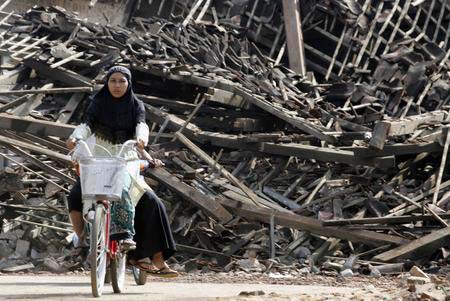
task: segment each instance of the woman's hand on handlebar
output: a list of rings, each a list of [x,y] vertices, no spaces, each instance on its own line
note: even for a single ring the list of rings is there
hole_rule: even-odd
[[[69,150],[73,150],[75,148],[77,140],[71,137],[69,138],[68,138],[66,142],[66,146]]]
[[[161,160],[157,159],[154,159],[150,161],[150,166],[153,168],[159,168],[165,166],[165,165]]]
[[[137,144],[136,142],[136,146],[141,150],[144,150],[145,146],[144,140],[143,142],[141,139],[138,139]]]

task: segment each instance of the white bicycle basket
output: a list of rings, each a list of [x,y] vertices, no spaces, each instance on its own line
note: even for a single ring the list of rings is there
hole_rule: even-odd
[[[110,200],[119,200],[121,197],[124,184],[126,169],[126,163],[125,159],[114,157],[91,157],[93,158],[83,159],[79,161],[80,171],[80,177],[82,194],[83,198],[98,199],[108,198]]]

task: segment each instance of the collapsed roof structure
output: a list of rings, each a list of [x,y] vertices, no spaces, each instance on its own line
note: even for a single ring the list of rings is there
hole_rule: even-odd
[[[148,122],[151,127],[150,149],[166,161],[166,168],[147,172],[148,181],[168,203],[172,223],[182,250],[216,259],[208,262],[234,263],[242,256],[261,259],[278,258],[280,263],[321,264],[324,269],[342,267],[349,255],[363,271],[377,266],[381,271],[385,262],[415,260],[422,264],[435,260],[446,261],[449,252],[445,249],[450,233],[447,210],[450,180],[446,171],[446,158],[450,142],[448,129],[450,4],[440,0],[350,1],[223,1],[136,1],[118,25],[95,23],[60,7],[34,7],[22,15],[3,12],[0,52],[2,56],[0,103],[0,143],[8,151],[1,154],[13,168],[5,169],[2,207],[5,213],[0,241],[21,241],[32,236],[31,249],[46,251],[37,232],[46,229],[45,237],[60,241],[57,246],[66,248],[65,236],[69,233],[63,195],[74,181],[68,174],[69,159],[63,142],[78,122],[88,102],[88,94],[97,91],[106,67],[121,63],[132,69],[135,90],[146,105]],[[25,229],[15,240],[8,233],[18,227]],[[29,262],[4,261],[5,268]],[[92,1],[93,9],[103,1]],[[122,0],[111,5],[125,5]]]

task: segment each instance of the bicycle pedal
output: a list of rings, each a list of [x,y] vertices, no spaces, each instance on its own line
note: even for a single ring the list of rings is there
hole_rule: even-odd
[[[120,248],[122,252],[126,252],[131,251],[136,249],[136,245],[128,244],[122,244],[120,247]]]

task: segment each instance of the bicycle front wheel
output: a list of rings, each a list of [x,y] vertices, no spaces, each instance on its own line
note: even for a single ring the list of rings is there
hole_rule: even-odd
[[[104,284],[106,272],[107,262],[107,227],[106,208],[101,204],[97,204],[95,208],[95,217],[93,222],[91,234],[90,251],[91,277],[91,284],[92,292],[94,297],[98,297],[102,295]]]
[[[113,289],[114,293],[120,293],[123,291],[124,287],[125,280],[126,264],[126,253],[122,252],[117,252],[116,256],[110,260],[110,268],[111,282]]]

